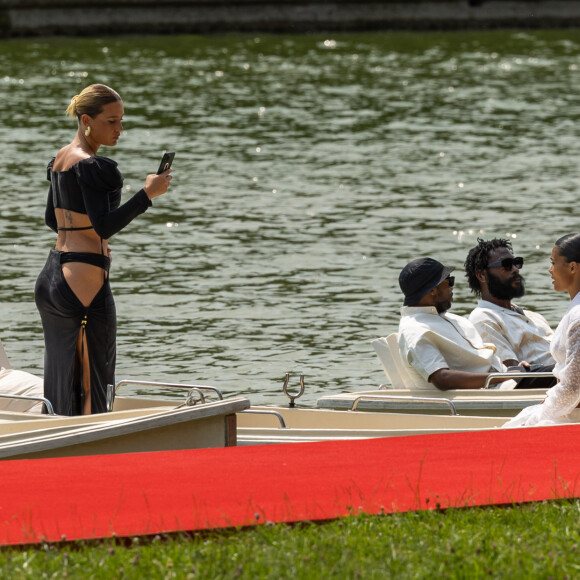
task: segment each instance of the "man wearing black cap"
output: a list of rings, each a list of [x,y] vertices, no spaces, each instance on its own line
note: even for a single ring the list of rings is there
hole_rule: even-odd
[[[432,389],[432,385],[442,390],[455,389],[482,389],[489,374],[495,372],[505,372],[507,369],[496,354],[494,345],[484,343],[474,326],[465,318],[447,312],[452,305],[454,277],[450,275],[454,268],[446,267],[436,260],[428,257],[414,260],[405,266],[399,275],[399,285],[405,297],[399,328],[399,346],[403,360],[413,381],[415,389]],[[493,382],[504,382],[500,388],[513,389],[516,385],[515,381],[494,378]]]

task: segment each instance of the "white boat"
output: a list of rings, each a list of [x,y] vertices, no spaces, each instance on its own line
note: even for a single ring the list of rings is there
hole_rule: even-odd
[[[119,383],[110,392],[109,402],[110,412],[99,414],[70,417],[51,414],[51,404],[41,397],[31,397],[33,401],[41,401],[48,410],[49,414],[39,414],[9,411],[0,411],[0,459],[36,458],[186,449],[233,446],[237,444],[236,414],[250,407],[250,401],[242,396],[224,400],[217,389],[208,386],[126,380]],[[165,399],[136,396],[113,396],[121,386],[129,385],[165,390],[180,390],[187,395],[181,398]],[[207,391],[218,400],[205,400]],[[18,397],[21,402],[28,397]]]
[[[392,389],[385,387],[381,390],[327,395],[317,400],[317,408],[296,407],[295,401],[305,392],[304,376],[300,376],[300,390],[293,393],[288,392],[289,373],[283,384],[283,392],[290,400],[289,406],[254,406],[238,414],[238,445],[308,442],[347,439],[360,439],[380,437],[395,437],[439,433],[476,432],[501,428],[507,420],[528,405],[541,403],[544,398],[545,389],[503,391],[495,390],[453,391],[439,392],[437,396],[418,396],[410,390]],[[571,421],[580,423],[580,408],[571,414]]]
[[[43,395],[43,380],[29,373],[12,369],[7,355],[0,340],[0,459],[55,457],[232,446],[236,445],[236,414],[250,407],[250,401],[242,396],[224,400],[220,390],[210,386],[126,380],[109,387],[107,402],[108,413],[72,417],[55,415],[50,402]],[[128,387],[143,394],[119,396],[119,389]]]
[[[295,402],[304,392],[304,376],[300,377],[300,391],[294,395],[288,392],[288,373],[282,390],[290,400],[290,407],[252,406],[246,398],[223,399],[219,390],[210,386],[123,380],[111,389],[108,404],[110,412],[98,415],[67,417],[8,411],[0,411],[0,458],[45,457],[178,449],[272,443],[353,439],[495,429],[526,406],[542,402],[546,390],[513,390],[438,391],[427,397],[407,389],[389,389],[385,387],[372,391],[326,395],[318,400],[316,409],[296,408]],[[128,385],[158,394],[153,398],[146,396],[117,396],[118,389]],[[50,411],[50,403],[39,396],[34,397],[12,396],[22,402],[28,399],[29,406],[40,401]],[[161,393],[185,389],[186,396],[181,399],[169,398]],[[219,400],[206,401],[208,393]]]

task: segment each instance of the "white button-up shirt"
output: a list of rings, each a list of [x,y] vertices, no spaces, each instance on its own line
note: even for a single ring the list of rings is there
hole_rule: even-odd
[[[468,319],[448,312],[439,314],[434,306],[418,307],[405,307],[401,307],[401,318],[399,326],[399,346],[403,360],[414,384],[409,388],[433,390],[435,387],[427,381],[433,373],[441,369],[448,369],[482,373],[491,372],[503,372],[507,370],[496,353],[493,345],[485,344],[477,331]]]
[[[554,333],[545,318],[539,314],[513,305],[513,309],[505,309],[489,301],[479,300],[477,307],[469,314],[469,319],[478,331],[484,341],[494,344],[497,349],[497,353],[502,361],[514,359],[519,362],[526,361],[532,364],[539,364],[546,365],[555,363],[550,353],[550,344]]]

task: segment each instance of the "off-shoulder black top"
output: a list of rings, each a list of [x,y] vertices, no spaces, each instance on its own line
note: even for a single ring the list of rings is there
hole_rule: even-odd
[[[120,206],[123,179],[115,161],[105,157],[93,156],[78,162],[65,171],[56,172],[52,170],[54,158],[47,165],[47,178],[50,182],[45,217],[46,224],[54,231],[58,231],[55,208],[60,208],[88,215],[94,229],[101,238],[107,239],[120,231],[136,217],[146,211],[152,204],[144,190],[140,190],[124,204]]]

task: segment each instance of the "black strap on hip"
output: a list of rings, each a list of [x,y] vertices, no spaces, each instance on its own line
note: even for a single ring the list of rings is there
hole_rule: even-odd
[[[88,252],[62,252],[60,255],[60,263],[80,262],[99,267],[108,272],[110,268],[110,258],[101,254],[97,254]]]

